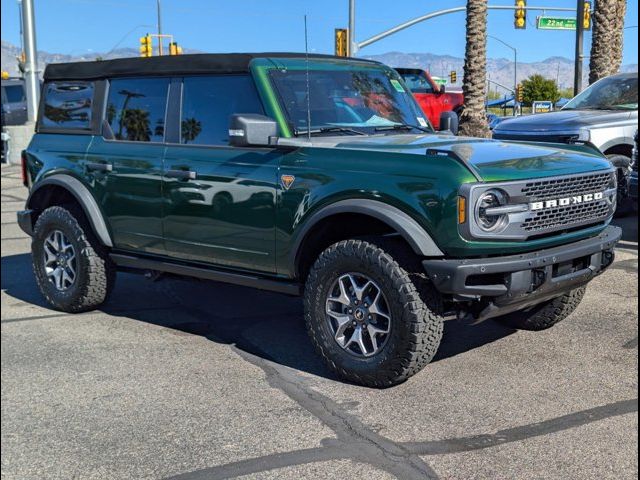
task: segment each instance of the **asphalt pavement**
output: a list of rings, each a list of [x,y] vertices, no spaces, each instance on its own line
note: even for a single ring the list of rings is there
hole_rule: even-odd
[[[474,327],[454,321],[446,322],[444,341],[434,362],[407,383],[383,391],[346,384],[333,376],[317,358],[304,331],[300,299],[211,282],[168,279],[153,282],[137,275],[119,274],[114,294],[100,310],[74,316],[49,309],[37,290],[31,269],[28,239],[15,223],[15,212],[23,207],[27,192],[21,185],[19,169],[2,165],[1,421],[2,479],[267,479],[599,479],[638,478],[638,218],[620,220],[626,232],[613,267],[593,282],[580,308],[562,324],[542,333],[515,331],[491,320]]]

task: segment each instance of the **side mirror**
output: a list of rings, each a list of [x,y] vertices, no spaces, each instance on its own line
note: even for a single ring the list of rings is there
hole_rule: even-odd
[[[443,84],[441,84],[439,88],[439,94],[443,94],[446,93],[446,86]]]
[[[450,111],[446,111],[441,113],[440,120],[440,131],[449,131],[455,135],[457,135],[459,130],[459,119],[457,113]]]
[[[230,145],[238,147],[257,146],[268,146],[275,145],[275,141],[277,136],[277,122],[267,116],[256,114],[235,114],[231,116],[229,131],[229,141]]]

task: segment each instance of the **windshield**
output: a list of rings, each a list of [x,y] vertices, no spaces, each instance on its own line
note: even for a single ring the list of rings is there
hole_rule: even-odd
[[[600,80],[589,87],[570,101],[564,106],[563,110],[580,109],[587,110],[591,109],[600,110],[638,110],[638,77],[610,77]]]
[[[273,84],[280,98],[281,103],[294,134],[313,133],[369,134],[396,127],[411,126],[406,132],[418,131],[424,129],[432,130],[420,111],[413,98],[394,71],[382,69],[328,70],[274,70],[270,73]]]

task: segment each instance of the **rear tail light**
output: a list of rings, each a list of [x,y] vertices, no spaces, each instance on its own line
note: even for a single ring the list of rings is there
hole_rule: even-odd
[[[26,152],[24,149],[21,153],[21,171],[22,181],[24,186],[27,187],[29,186],[29,182],[27,166],[27,157]]]

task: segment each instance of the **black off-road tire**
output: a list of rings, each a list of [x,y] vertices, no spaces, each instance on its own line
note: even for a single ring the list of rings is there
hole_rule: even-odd
[[[329,368],[348,381],[369,387],[384,388],[399,384],[418,372],[432,360],[440,344],[443,332],[443,317],[439,314],[437,296],[424,292],[417,292],[416,283],[422,288],[430,288],[420,282],[424,275],[412,280],[412,273],[399,264],[391,255],[380,246],[384,241],[345,240],[332,245],[321,254],[312,268],[307,279],[304,302],[305,306],[305,319],[308,332],[314,346]],[[393,323],[387,342],[377,354],[366,358],[353,356],[338,345],[330,328],[325,309],[326,300],[335,281],[342,275],[351,272],[365,274],[379,285],[387,298]]]
[[[38,287],[49,304],[57,310],[74,313],[93,310],[106,301],[114,285],[116,272],[114,264],[108,256],[107,250],[96,238],[81,209],[77,205],[51,206],[41,213],[36,222],[32,242],[32,255],[33,267]],[[68,289],[63,291],[57,290],[46,274],[44,264],[44,241],[53,230],[60,230],[71,243],[77,253],[76,278],[74,282]]]
[[[581,287],[566,294],[533,307],[527,310],[518,311],[496,319],[506,325],[517,329],[535,331],[541,331],[552,327],[565,319],[574,312],[581,302],[586,292],[586,287]]]
[[[632,203],[629,197],[629,192],[631,169],[631,158],[624,155],[616,154],[606,156],[608,159],[616,169],[616,172],[618,184],[617,205],[617,209],[615,213],[616,217],[621,217],[627,215],[633,211]]]

